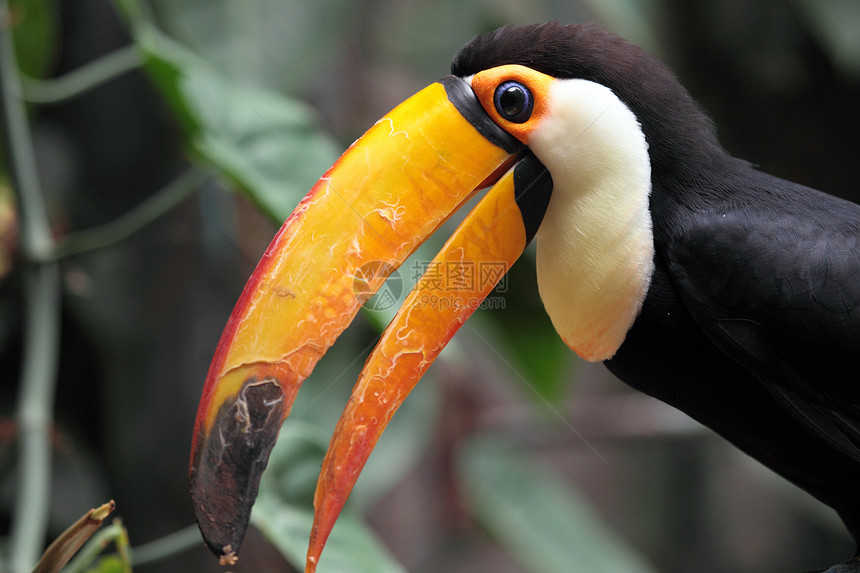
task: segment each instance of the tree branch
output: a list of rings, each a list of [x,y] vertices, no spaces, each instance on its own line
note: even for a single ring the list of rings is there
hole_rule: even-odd
[[[54,399],[60,328],[60,278],[57,263],[34,263],[38,255],[53,251],[53,241],[38,177],[32,139],[23,102],[15,95],[22,92],[7,0],[0,0],[0,104],[8,172],[20,206],[21,246],[24,257],[24,312],[25,328],[19,403],[17,414],[20,435],[19,488],[13,518],[10,553],[12,573],[24,573],[31,571],[41,552],[46,531],[49,511],[51,468],[50,432]]]
[[[131,45],[101,57],[79,68],[60,77],[44,80],[25,76],[21,76],[21,90],[17,95],[28,102],[39,103],[58,103],[78,96],[112,79],[141,66],[143,62],[142,55],[135,45]]]
[[[129,212],[108,223],[94,228],[71,233],[60,239],[52,252],[46,255],[44,260],[55,260],[72,255],[111,246],[132,235],[175,207],[194,192],[204,180],[205,174],[197,168],[191,168]]]

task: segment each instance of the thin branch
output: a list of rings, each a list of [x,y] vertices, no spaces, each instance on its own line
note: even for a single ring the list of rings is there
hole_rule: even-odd
[[[13,573],[29,572],[40,555],[47,530],[51,488],[52,458],[50,439],[59,348],[60,316],[60,275],[57,263],[29,264],[24,274],[26,286],[24,352],[20,386],[21,390],[17,415],[20,449],[18,473],[18,489],[12,527],[11,556]]]
[[[103,551],[112,543],[116,544],[118,551],[118,558],[123,571],[131,571],[128,553],[128,537],[126,529],[120,520],[115,521],[95,534],[92,538],[66,567],[62,571],[62,573],[83,573],[89,569]]]
[[[53,251],[53,244],[48,219],[38,177],[32,139],[23,102],[16,96],[21,90],[12,31],[8,24],[10,14],[7,0],[0,0],[0,105],[2,112],[4,146],[7,156],[8,172],[20,206],[21,246],[24,257],[24,315],[25,327],[19,402],[17,414],[20,435],[19,480],[11,534],[10,557],[11,573],[26,573],[32,570],[41,553],[47,527],[52,473],[51,466],[50,431],[54,401],[60,330],[60,277],[57,263],[34,263],[34,256]]]
[[[189,550],[203,546],[198,526],[194,524],[143,545],[132,548],[132,563],[135,567],[149,564],[163,560]]]
[[[32,139],[24,106],[17,94],[22,93],[12,30],[8,25],[11,17],[7,0],[0,0],[0,82],[4,128],[4,141],[10,175],[13,179],[13,189],[17,192],[22,218],[22,246],[28,258],[35,252],[49,252],[52,247],[52,239],[39,181]]]
[[[197,168],[191,168],[129,212],[106,224],[90,229],[71,233],[60,239],[52,252],[45,255],[44,260],[57,260],[68,256],[111,246],[125,239],[144,228],[158,218],[172,209],[193,193],[205,179],[205,173]]]
[[[142,65],[143,57],[136,46],[133,45],[114,51],[62,76],[44,80],[22,75],[20,97],[28,102],[37,103],[58,103],[76,97]]]

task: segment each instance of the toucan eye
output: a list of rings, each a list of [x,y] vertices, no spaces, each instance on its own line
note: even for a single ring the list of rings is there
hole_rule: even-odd
[[[494,104],[497,111],[504,119],[516,123],[524,123],[530,118],[533,108],[533,99],[530,90],[524,85],[515,81],[505,81],[496,88],[494,96]]]

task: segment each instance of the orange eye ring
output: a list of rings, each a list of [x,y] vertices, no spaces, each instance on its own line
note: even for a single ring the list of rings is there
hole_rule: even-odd
[[[550,89],[556,79],[525,66],[512,64],[489,69],[478,73],[472,78],[471,86],[485,110],[499,126],[524,143],[528,145],[530,134],[535,128],[548,114]]]

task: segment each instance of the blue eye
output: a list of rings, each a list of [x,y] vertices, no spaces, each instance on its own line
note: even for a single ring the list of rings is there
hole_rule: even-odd
[[[494,104],[497,111],[503,118],[514,123],[524,123],[530,118],[533,108],[533,98],[529,89],[524,85],[515,81],[505,81],[496,88],[494,95]]]

